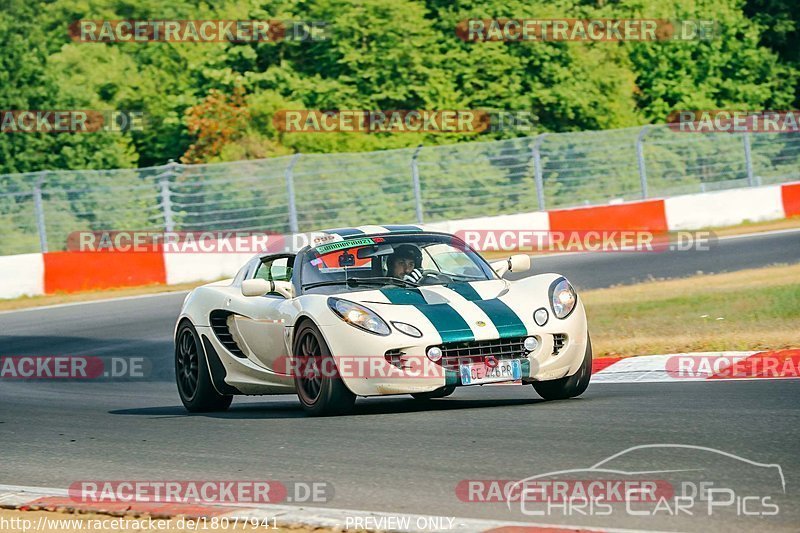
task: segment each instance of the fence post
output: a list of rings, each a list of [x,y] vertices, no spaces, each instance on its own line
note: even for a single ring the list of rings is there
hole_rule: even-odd
[[[289,225],[290,232],[295,233],[299,233],[298,218],[294,188],[293,169],[302,154],[298,152],[291,159],[285,171],[285,175],[288,199]]]
[[[751,152],[751,147],[750,140],[748,132],[743,132],[743,140],[745,160],[748,185],[752,187],[756,185],[754,178],[753,172]]]
[[[164,220],[165,232],[174,232],[174,221],[172,204],[171,199],[171,193],[169,179],[175,175],[174,167],[178,165],[171,158],[167,163],[165,172],[159,176],[159,181],[161,196],[161,204]]]
[[[45,170],[40,174],[35,183],[33,190],[33,196],[36,221],[40,243],[40,248],[42,253],[48,252],[47,236],[46,231],[45,217],[43,209],[42,198],[42,192],[41,187],[44,181]]]
[[[643,140],[649,128],[649,125],[644,125],[637,136],[636,145],[636,149],[638,166],[640,179],[642,198],[644,199],[648,198],[648,187],[646,171],[646,165],[643,150]]]
[[[413,187],[415,206],[416,221],[419,225],[423,223],[423,217],[421,193],[420,179],[418,165],[418,156],[424,144],[419,144],[413,154],[411,163]]]
[[[536,137],[532,146],[532,155],[534,170],[535,185],[536,187],[539,210],[544,212],[545,208],[545,201],[543,183],[542,166],[541,164],[540,149],[541,144],[547,134],[548,133],[542,133]]]

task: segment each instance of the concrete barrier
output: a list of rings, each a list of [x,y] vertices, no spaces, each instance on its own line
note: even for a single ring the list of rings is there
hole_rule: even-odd
[[[669,230],[688,230],[719,226],[734,225],[748,221],[756,222],[779,219],[786,217],[782,197],[782,186],[777,185],[754,188],[727,190],[707,193],[672,197],[664,200]]]
[[[44,294],[44,274],[45,268],[43,254],[23,254],[7,256],[0,256],[0,298],[15,298],[23,296],[32,296]]]

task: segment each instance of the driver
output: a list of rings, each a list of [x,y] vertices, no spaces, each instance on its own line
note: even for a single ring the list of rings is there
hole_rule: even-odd
[[[418,283],[424,277],[421,268],[422,258],[422,254],[420,250],[417,246],[410,244],[402,244],[394,248],[394,252],[387,257],[387,264],[388,272],[390,276],[414,283]]]

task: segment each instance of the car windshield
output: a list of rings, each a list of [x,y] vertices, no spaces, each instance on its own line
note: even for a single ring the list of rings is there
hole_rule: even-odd
[[[414,235],[384,235],[343,240],[323,244],[309,250],[304,256],[301,268],[301,279],[303,292],[315,292],[334,293],[392,285],[413,287],[495,279],[496,275],[484,259],[458,239],[447,235],[418,234]]]

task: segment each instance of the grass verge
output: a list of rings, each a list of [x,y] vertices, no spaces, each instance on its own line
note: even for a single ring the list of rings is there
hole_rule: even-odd
[[[581,292],[588,316],[595,357],[639,355],[695,351],[783,349],[800,347],[800,265],[770,267],[722,274],[701,275],[683,279],[649,282],[633,285]]]
[[[707,230],[712,231],[719,237],[774,231],[800,228],[800,216],[795,216],[789,218],[771,221],[755,222],[747,221],[735,226],[715,227],[711,227],[701,228],[701,230]]]

